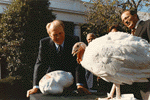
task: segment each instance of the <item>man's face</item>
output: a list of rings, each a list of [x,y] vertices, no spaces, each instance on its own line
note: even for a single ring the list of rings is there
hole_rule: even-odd
[[[129,11],[124,12],[121,16],[122,21],[124,24],[126,26],[130,29],[134,28],[138,20],[137,15],[136,14],[132,15],[131,15]]]
[[[64,30],[62,26],[60,26],[54,27],[53,24],[50,28],[50,34],[49,35],[54,42],[59,45],[61,45],[63,42],[65,38],[65,34]]]
[[[87,37],[87,42],[89,43],[94,39],[96,38],[91,34],[88,34]]]

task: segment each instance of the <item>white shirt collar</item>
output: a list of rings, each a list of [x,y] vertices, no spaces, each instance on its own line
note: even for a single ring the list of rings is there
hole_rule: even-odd
[[[139,24],[142,20],[138,20],[135,26],[135,28],[136,30]]]
[[[58,50],[58,46],[60,46],[54,42],[56,47],[56,50]],[[64,46],[64,40],[62,44],[61,45],[63,49]]]

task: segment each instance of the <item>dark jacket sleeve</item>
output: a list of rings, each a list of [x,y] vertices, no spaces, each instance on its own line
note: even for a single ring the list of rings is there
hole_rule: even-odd
[[[78,64],[76,71],[76,83],[82,83],[86,88],[87,86],[85,76],[85,69],[80,65],[82,64]]]
[[[148,21],[147,24],[148,22],[147,28],[147,32],[149,44],[150,42],[150,20],[148,20]]]
[[[135,36],[138,36],[144,39],[146,39],[150,44],[150,20],[146,20],[148,21],[141,21],[139,24],[135,34],[137,35]]]
[[[141,24],[143,27],[141,33],[142,31],[142,33],[141,37],[145,39],[150,43],[150,20],[146,20],[148,21],[143,21],[143,23]]]
[[[45,55],[43,51],[44,49],[42,45],[42,41],[40,41],[39,47],[39,51],[38,55],[34,68],[33,81],[33,86],[36,86],[34,85],[38,86],[39,84],[40,79],[44,76],[49,65],[46,63],[46,60]]]
[[[82,64],[77,64],[76,73],[76,83],[80,83],[84,85],[85,87],[86,85],[85,73],[85,69],[80,65]],[[79,42],[79,37],[77,36],[75,36],[76,41]],[[76,56],[76,58],[77,58],[77,57]],[[76,60],[76,62],[77,62],[77,61]]]

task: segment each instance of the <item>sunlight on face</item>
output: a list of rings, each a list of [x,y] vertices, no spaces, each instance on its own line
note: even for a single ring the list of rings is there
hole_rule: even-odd
[[[125,27],[126,26],[130,29],[134,28],[136,24],[136,23],[138,20],[136,13],[135,15],[131,15],[129,11],[127,11],[125,12],[121,15],[122,22],[124,23]]]
[[[94,38],[95,40],[95,36],[92,34],[88,34],[87,37],[87,42],[90,43]]]
[[[59,45],[61,45],[63,42],[65,38],[65,33],[63,27],[61,25],[57,26],[52,24],[50,27],[49,32],[50,32],[49,35],[54,42]]]

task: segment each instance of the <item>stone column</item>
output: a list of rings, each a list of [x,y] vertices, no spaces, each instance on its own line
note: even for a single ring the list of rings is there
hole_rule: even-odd
[[[81,41],[81,27],[77,24],[75,24],[74,30],[74,34],[75,36],[79,36],[79,41]]]

